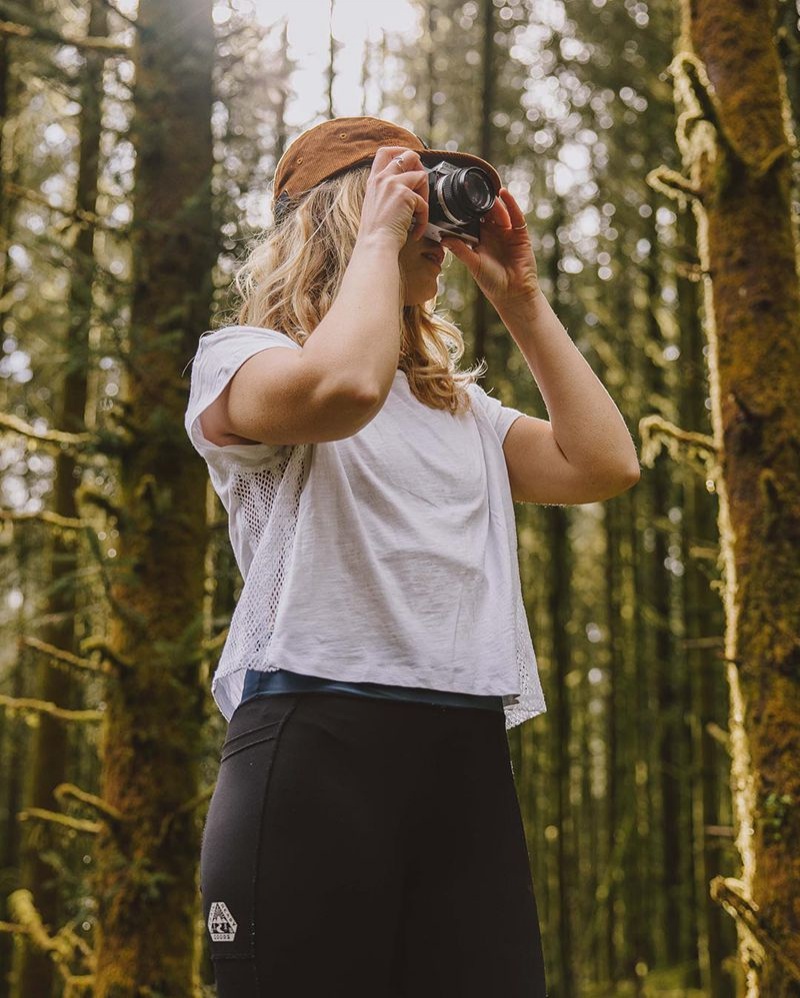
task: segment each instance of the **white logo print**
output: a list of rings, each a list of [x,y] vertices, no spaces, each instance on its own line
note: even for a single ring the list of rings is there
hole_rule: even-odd
[[[236,933],[237,924],[225,903],[220,900],[211,904],[208,920],[208,926],[212,941],[217,942],[233,942]]]

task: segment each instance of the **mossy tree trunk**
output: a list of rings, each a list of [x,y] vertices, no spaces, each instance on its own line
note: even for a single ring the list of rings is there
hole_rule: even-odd
[[[67,359],[54,422],[60,430],[77,433],[84,432],[87,389],[89,327],[92,305],[94,227],[86,223],[78,229],[73,246],[73,261],[68,300],[69,327],[64,352]],[[49,572],[53,584],[48,595],[48,610],[41,638],[56,648],[76,653],[76,588],[73,582],[80,563],[74,533],[57,531],[53,533]],[[102,51],[86,51],[81,83],[81,113],[75,205],[90,216],[96,211],[100,130],[100,105],[104,59]],[[24,802],[29,807],[58,809],[52,791],[67,778],[68,734],[64,720],[43,712],[33,732],[27,769]],[[37,911],[45,924],[54,932],[61,926],[59,882],[41,844],[41,830],[34,821],[23,826],[20,872],[20,883],[32,892]],[[51,995],[56,974],[50,953],[23,938],[16,952],[15,993],[21,996]],[[60,663],[54,663],[42,655],[38,664],[36,697],[69,710],[80,693],[75,677]],[[57,455],[54,488],[54,512],[69,519],[79,516],[75,496],[76,462],[74,454],[66,450]],[[92,0],[87,35],[104,38],[108,29],[108,13],[100,0]]]
[[[22,779],[21,775],[26,726],[22,717],[0,710],[0,756],[4,764],[3,777],[0,781],[0,871],[12,869],[18,866],[20,827],[17,816],[21,801]],[[14,141],[7,136],[8,122],[15,110],[22,88],[18,73],[12,72],[12,64],[17,58],[16,48],[7,35],[0,38],[0,172],[3,182],[0,186],[0,243],[5,246],[11,245],[15,222],[14,213],[15,203],[5,190],[5,182],[15,180],[18,167]],[[6,969],[11,967],[14,948],[14,938],[11,933],[0,933],[0,996],[8,994],[9,980]],[[12,287],[9,272],[10,255],[0,252],[0,301]],[[11,695],[17,697],[23,694],[23,656],[18,656],[11,673]],[[0,406],[4,412],[8,407],[8,379],[2,379],[0,386]],[[7,921],[10,915],[7,904],[6,891],[0,897],[0,920]],[[0,311],[0,337],[5,341],[9,309]]]
[[[773,5],[765,0],[681,0],[682,34],[673,68],[681,110],[677,133],[687,177],[660,170],[662,181],[679,197],[690,196],[698,225],[699,253],[704,278],[715,466],[711,474],[718,497],[726,630],[724,651],[730,694],[730,737],[736,840],[742,862],[741,879],[715,878],[711,892],[736,919],[748,996],[767,995],[771,998],[800,995],[800,907],[797,902],[800,867],[800,578],[796,561],[800,542],[800,414],[797,403],[797,372],[800,368],[800,284],[798,280],[797,240],[790,209],[792,134],[774,33]]]
[[[691,711],[693,751],[692,786],[694,870],[698,900],[696,946],[701,989],[714,998],[734,998],[734,980],[722,970],[725,956],[736,948],[732,923],[707,891],[710,880],[724,870],[729,857],[720,855],[724,842],[719,802],[727,757],[712,735],[713,725],[720,726],[725,682],[718,655],[724,628],[721,604],[711,585],[716,583],[716,523],[713,497],[707,491],[705,478],[689,467],[684,474],[681,528],[685,565],[683,602],[684,606],[686,660],[692,699]],[[701,294],[697,282],[679,276],[678,290],[681,369],[678,393],[681,426],[693,432],[708,433],[711,418],[705,406],[706,382],[700,314]],[[680,246],[694,245],[696,231],[691,214],[683,213],[676,219]]]
[[[206,469],[191,449],[183,428],[186,399],[181,373],[209,319],[212,268],[216,250],[211,208],[212,137],[211,130],[213,35],[210,0],[140,0],[137,31],[134,141],[136,152],[133,240],[134,282],[127,367],[126,423],[130,434],[119,490],[120,522],[119,557],[112,589],[111,654],[120,660],[118,681],[109,688],[102,751],[101,793],[110,810],[96,850],[98,914],[95,998],[141,995],[192,996],[200,825],[195,813],[204,693],[198,680],[206,527],[205,517]]]

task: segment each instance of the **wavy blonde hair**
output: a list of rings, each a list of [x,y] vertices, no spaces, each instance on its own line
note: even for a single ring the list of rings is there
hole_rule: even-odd
[[[287,212],[261,235],[234,276],[234,285],[241,299],[235,322],[283,332],[301,346],[330,309],[337,296],[357,238],[370,163],[329,178],[296,199]],[[400,319],[402,333],[399,368],[406,372],[412,394],[427,407],[458,413],[469,411],[470,401],[466,388],[486,371],[485,359],[471,369],[461,372],[456,365],[466,350],[462,334],[456,325],[434,311],[436,298],[421,305],[401,306]],[[405,282],[401,267],[401,302],[405,300]]]

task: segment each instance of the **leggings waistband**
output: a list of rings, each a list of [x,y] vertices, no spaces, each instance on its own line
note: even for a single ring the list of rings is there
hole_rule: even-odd
[[[468,694],[422,688],[364,682],[357,683],[331,680],[326,678],[296,673],[281,669],[272,671],[248,669],[245,674],[244,686],[241,704],[253,697],[267,694],[310,691],[327,691],[348,693],[357,696],[420,702],[439,705],[467,707],[503,711],[503,696]]]

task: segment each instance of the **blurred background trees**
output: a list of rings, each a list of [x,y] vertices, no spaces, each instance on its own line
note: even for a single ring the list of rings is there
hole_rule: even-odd
[[[249,241],[269,220],[269,183],[276,162],[295,134],[330,115],[376,114],[410,128],[434,148],[471,150],[493,162],[528,216],[545,294],[620,408],[636,440],[645,473],[636,488],[602,504],[516,507],[522,583],[549,711],[509,733],[543,928],[551,996],[798,994],[798,927],[791,902],[800,855],[797,721],[798,543],[797,446],[798,295],[797,256],[800,17],[797,0],[690,4],[659,0],[406,0],[382,11],[349,0],[283,4],[238,0],[0,0],[0,238],[0,431],[2,435],[0,553],[5,581],[0,603],[0,998],[157,993],[176,996],[214,994],[195,880],[202,826],[225,726],[209,694],[210,677],[241,582],[227,539],[225,516],[182,429],[190,362],[200,332],[232,320],[231,276]],[[546,419],[546,409],[521,354],[456,260],[442,274],[438,307],[464,330],[467,363],[487,357],[485,387],[506,403]]]

